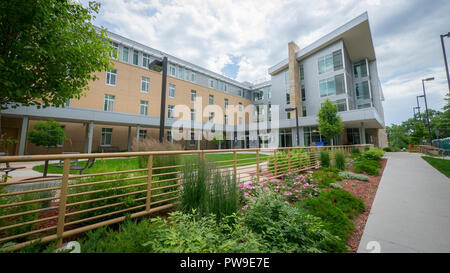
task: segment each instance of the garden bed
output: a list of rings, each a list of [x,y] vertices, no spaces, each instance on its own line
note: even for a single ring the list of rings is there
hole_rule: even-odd
[[[356,252],[358,248],[372,205],[385,167],[388,159],[381,159],[382,166],[380,170],[380,175],[376,176],[368,175],[370,180],[368,182],[350,179],[345,182],[341,183],[343,189],[349,192],[354,196],[363,200],[364,204],[365,202],[366,209],[363,213],[357,216],[353,220],[355,227],[353,234],[348,238],[347,243],[351,248],[352,252]]]

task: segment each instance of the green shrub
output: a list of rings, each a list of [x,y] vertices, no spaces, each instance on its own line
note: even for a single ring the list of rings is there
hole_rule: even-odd
[[[388,152],[394,152],[394,149],[391,147],[385,147],[384,149],[383,147],[383,151]]]
[[[377,161],[381,159],[384,155],[384,151],[380,149],[376,148],[374,148],[369,150],[368,150],[363,153],[361,157],[364,159],[372,160],[376,160]]]
[[[337,183],[335,182],[343,179],[338,175],[339,171],[338,169],[330,168],[326,168],[315,172],[312,175],[313,179],[313,183],[318,185],[319,187],[324,188],[329,188],[330,184],[333,183]]]
[[[345,170],[345,154],[342,152],[336,152],[335,155],[335,167],[340,170]]]
[[[330,183],[330,188],[335,189],[342,189],[342,186],[338,183]]]
[[[350,218],[352,218],[362,213],[365,209],[365,205],[363,201],[344,190],[340,189],[335,189],[337,190],[322,191],[317,198],[322,199],[330,200],[334,205],[340,209]]]
[[[293,149],[289,152],[289,156],[287,151],[279,151],[276,153],[278,169],[283,168],[287,165],[289,159],[290,166],[292,171],[296,171],[300,168],[309,165],[310,161],[313,159],[314,155],[310,154],[308,157],[306,150]],[[275,170],[274,156],[273,155],[269,158],[268,165],[269,171],[273,173]]]
[[[354,163],[354,171],[358,173],[366,173],[370,175],[377,176],[379,175],[379,170],[381,167],[381,163],[377,162],[379,161],[364,159],[360,159]]]
[[[364,151],[369,151],[370,149],[370,147],[364,147]]]
[[[321,167],[325,168],[330,167],[330,156],[328,152],[326,151],[321,151],[320,153],[320,157]]]
[[[346,250],[345,242],[332,235],[324,230],[324,223],[317,218],[304,212],[301,208],[291,206],[287,203],[281,200],[275,195],[267,194],[257,199],[251,206],[253,207],[245,214],[245,220],[248,226],[255,232],[261,235],[267,243],[270,252],[293,253],[316,252],[342,252]]]
[[[236,183],[236,178],[232,176],[230,172],[223,172],[217,169],[212,162],[199,159],[195,159],[190,162],[186,163],[183,172],[183,177],[184,181],[183,186],[180,205],[183,212],[188,213],[195,209],[199,215],[204,216],[213,213],[219,218],[235,213],[238,209],[239,192]]]
[[[359,156],[360,153],[360,149],[356,147],[353,147],[352,150],[352,154],[358,154]]]
[[[299,205],[307,209],[309,213],[322,219],[324,224],[324,228],[332,234],[337,236],[345,242],[352,233],[354,229],[354,225],[343,211],[335,205],[332,201],[327,198],[320,198],[320,194],[319,197],[304,199]]]
[[[363,181],[369,181],[369,177],[364,175],[352,173],[353,172],[340,172],[339,175],[340,176],[346,179],[353,179]]]

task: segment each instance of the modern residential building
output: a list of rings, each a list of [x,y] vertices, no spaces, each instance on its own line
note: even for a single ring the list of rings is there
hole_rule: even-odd
[[[382,102],[383,96],[380,82],[378,78],[376,59],[367,14],[365,13],[301,50],[293,41],[288,46],[288,57],[268,70],[272,80],[262,83],[239,82],[168,54],[110,32],[111,45],[119,52],[111,57],[114,63],[114,70],[95,73],[100,80],[89,83],[90,90],[81,99],[68,101],[66,107],[53,107],[38,109],[34,106],[3,110],[1,114],[3,131],[10,137],[17,138],[19,143],[10,149],[8,154],[35,154],[45,152],[44,148],[36,147],[27,141],[27,132],[38,120],[55,119],[63,125],[68,139],[58,147],[50,149],[51,153],[70,152],[119,151],[130,150],[134,139],[158,138],[160,116],[162,73],[148,68],[152,61],[168,57],[168,72],[165,117],[165,140],[173,142],[173,125],[181,122],[184,129],[189,129],[185,139],[178,142],[186,149],[209,149],[218,147],[217,142],[205,140],[204,133],[213,134],[221,128],[226,132],[227,140],[220,142],[220,148],[266,147],[271,143],[277,146],[296,146],[298,136],[301,145],[319,145],[331,142],[318,134],[316,116],[321,105],[327,97],[337,105],[345,125],[345,131],[335,139],[335,144],[373,143],[377,146],[386,146],[386,138]],[[296,134],[295,112],[285,112],[286,107],[295,107],[299,108],[300,134]],[[185,110],[183,115],[178,115],[179,105]]]

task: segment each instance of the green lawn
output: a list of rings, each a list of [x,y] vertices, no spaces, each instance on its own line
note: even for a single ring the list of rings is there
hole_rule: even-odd
[[[439,171],[445,175],[449,178],[450,178],[450,160],[442,159],[435,158],[431,157],[422,156],[422,158]]]
[[[96,160],[92,168],[83,171],[83,174],[90,174],[95,173],[110,172],[122,170],[128,170],[139,169],[138,160],[135,156],[132,158],[106,159],[100,159]],[[252,153],[237,153],[237,160],[244,159],[237,164],[241,164],[245,163],[247,165],[255,163],[256,159],[256,154]],[[206,154],[206,159],[216,161],[225,161],[233,159],[233,153],[223,153],[221,154]],[[62,168],[54,166],[58,164],[50,164],[48,170],[48,174],[58,174],[62,173]],[[44,169],[44,165],[38,165],[33,167],[33,170],[42,173]],[[184,161],[191,159],[197,155],[183,155]],[[224,162],[217,164],[222,166],[227,165],[232,165],[232,162]],[[260,154],[260,159],[263,160],[268,158],[268,155]],[[78,162],[78,166],[85,166],[86,161],[82,161]],[[71,170],[70,173],[73,174],[79,174],[79,172]]]

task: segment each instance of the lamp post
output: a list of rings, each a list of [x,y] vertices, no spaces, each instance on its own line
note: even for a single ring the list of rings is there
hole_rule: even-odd
[[[298,113],[298,108],[296,107],[292,107],[294,108],[286,108],[285,110],[286,112],[290,112],[295,110],[296,116],[296,124],[297,140],[297,145],[300,146],[300,139],[299,130]]]
[[[428,128],[429,134],[429,138],[430,146],[432,143],[432,139],[430,123],[429,119],[427,103],[425,88],[424,82],[426,81],[430,81],[434,80],[434,77],[430,77],[432,78],[422,79],[423,91],[423,95],[425,103],[426,111],[426,116]]]
[[[420,107],[413,107],[414,118],[416,122],[417,120],[417,118],[415,110],[418,109],[419,109],[420,112]],[[419,116],[420,118],[420,115]]]
[[[420,109],[419,98],[422,97],[423,97],[423,95],[421,96],[416,96],[417,104],[416,110],[417,108],[418,110],[418,112],[419,120],[421,120],[424,124],[425,127],[425,122],[423,118],[421,116]]]
[[[450,38],[450,32],[449,32],[446,34],[440,35],[442,48],[443,52],[444,61],[446,70],[446,75],[448,83],[449,91],[450,93],[450,78],[448,66],[446,54],[444,42],[444,37],[446,37]]]
[[[167,76],[167,64],[168,62],[167,57],[163,57],[162,61],[158,60],[155,60],[150,63],[148,67],[150,69],[156,65],[162,66],[162,73],[163,71],[162,79],[162,83],[161,102],[160,121],[159,142],[163,144],[164,138],[164,133],[165,113],[166,94]]]

